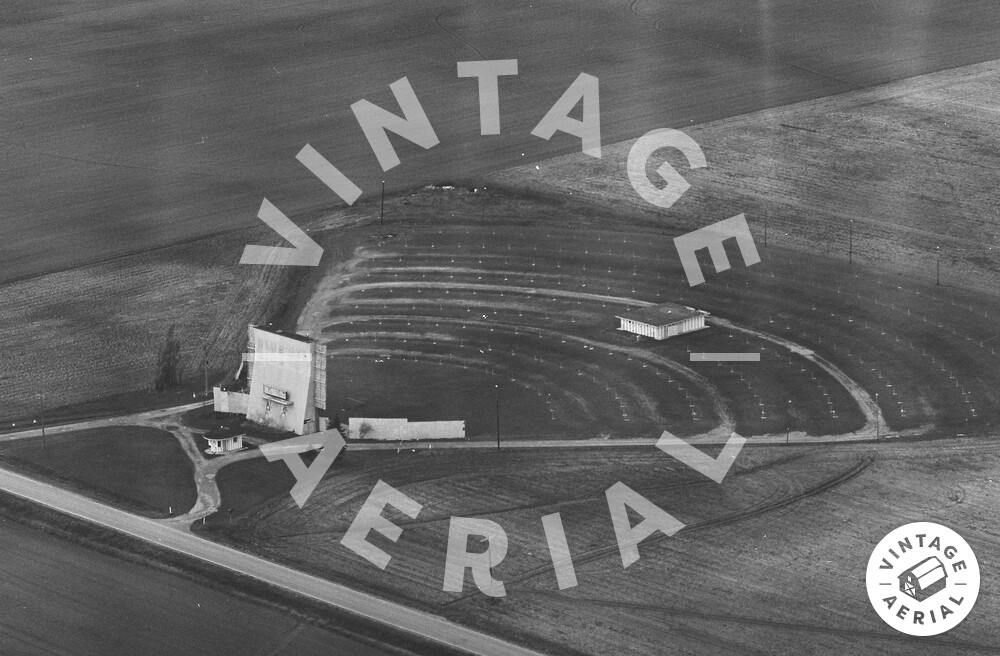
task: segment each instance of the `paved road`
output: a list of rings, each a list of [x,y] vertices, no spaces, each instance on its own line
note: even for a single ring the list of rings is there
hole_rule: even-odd
[[[406,607],[206,540],[155,521],[125,512],[7,470],[0,469],[0,489],[85,520],[117,530],[152,543],[252,577],[283,589],[326,603],[343,610],[438,643],[481,656],[541,656],[536,652],[450,622],[440,617]]]
[[[706,0],[700,2],[575,0],[494,2],[355,0],[336,2],[205,0],[194,6],[181,0],[109,1],[5,0],[0,30],[3,93],[0,108],[0,281],[137,251],[227,229],[260,225],[255,216],[264,195],[291,216],[341,203],[293,158],[305,142],[313,144],[371,196],[385,177],[390,189],[484,172],[579,149],[578,139],[558,134],[548,142],[529,133],[581,70],[599,77],[603,143],[613,143],[659,127],[678,127],[878,84],[936,70],[1000,58],[1000,4],[993,0],[840,0],[833,2]],[[362,97],[394,109],[389,83],[408,75],[441,141],[429,151],[410,144],[400,148],[402,165],[382,173],[348,107]],[[501,136],[480,137],[476,83],[456,76],[456,62],[484,58],[518,58],[520,75],[501,82]]]

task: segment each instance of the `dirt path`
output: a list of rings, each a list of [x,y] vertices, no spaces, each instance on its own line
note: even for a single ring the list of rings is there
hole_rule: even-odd
[[[188,531],[192,522],[202,519],[216,512],[221,507],[221,494],[215,479],[218,472],[222,467],[238,461],[261,457],[261,453],[256,449],[248,450],[213,458],[207,458],[201,450],[203,441],[197,430],[166,420],[161,420],[147,424],[173,434],[190,460],[194,468],[193,477],[197,492],[197,499],[194,505],[184,513],[162,521],[183,530]]]
[[[249,450],[219,458],[208,459],[200,450],[200,437],[196,430],[183,425],[180,420],[180,416],[191,410],[210,405],[211,400],[120,416],[94,419],[47,427],[46,435],[68,433],[111,426],[145,426],[161,430],[174,436],[191,462],[194,470],[193,477],[197,493],[197,499],[194,505],[184,513],[164,520],[156,520],[187,530],[190,524],[217,511],[221,503],[221,494],[215,482],[215,476],[221,468],[231,463],[260,456],[259,451]],[[27,439],[41,436],[41,429],[31,429],[0,435],[0,441]]]
[[[210,405],[213,401],[202,401],[194,403],[147,411],[114,417],[106,417],[44,427],[46,434],[54,434],[79,431],[91,428],[97,428],[112,425],[152,425],[147,422],[172,415],[178,415],[191,410]],[[0,441],[14,440],[41,436],[42,428],[31,429],[0,434]]]
[[[859,434],[864,440],[877,437],[878,427],[882,427],[882,433],[886,432],[886,421],[880,409],[868,392],[836,366],[811,350],[803,347],[792,341],[764,332],[739,325],[731,321],[713,316],[710,323],[732,330],[753,335],[758,338],[769,341],[788,350],[793,353],[810,361],[824,370],[847,390],[855,400],[866,419],[865,426],[851,434]],[[927,426],[902,432],[915,435],[927,431]],[[830,436],[817,436],[818,440],[836,436]]]

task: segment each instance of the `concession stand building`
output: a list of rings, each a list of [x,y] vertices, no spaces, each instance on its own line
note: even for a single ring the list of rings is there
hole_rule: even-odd
[[[616,316],[620,323],[619,330],[660,340],[700,330],[706,328],[706,318],[710,313],[674,303],[662,303],[624,312]]]

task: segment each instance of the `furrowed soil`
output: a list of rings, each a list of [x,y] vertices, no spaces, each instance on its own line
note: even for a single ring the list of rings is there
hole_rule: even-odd
[[[235,512],[213,515],[202,532],[263,556],[438,612],[485,630],[564,653],[607,654],[627,644],[634,653],[794,653],[808,642],[810,653],[955,654],[989,653],[1000,638],[1000,629],[992,619],[1000,608],[991,590],[998,582],[996,568],[983,567],[982,593],[971,616],[940,638],[912,639],[883,624],[870,607],[864,587],[865,566],[874,543],[895,526],[912,521],[934,521],[959,529],[984,565],[1000,558],[1000,536],[992,520],[1000,495],[1000,447],[997,442],[969,439],[869,445],[766,447],[745,449],[722,486],[711,482],[651,447],[557,450],[350,452],[342,455],[302,510],[286,493],[293,481],[284,466],[257,461],[240,462],[219,473],[224,505]],[[507,557],[493,569],[505,584],[508,596],[498,601],[482,597],[468,576],[463,594],[441,591],[451,516],[486,518],[501,524],[510,539]],[[671,538],[658,534],[640,544],[640,561],[624,570],[609,517],[604,491],[619,480],[688,525]],[[368,539],[393,558],[381,571],[339,543],[374,484],[381,479],[423,506],[413,521],[390,507],[383,514],[404,531],[394,544],[373,532]],[[562,517],[580,585],[559,592],[539,518],[558,511]],[[265,491],[248,496],[243,490],[251,486]]]
[[[280,4],[226,0],[200,1],[195,9],[180,0],[118,1],[6,0],[0,29],[5,66],[0,139],[0,282],[62,269],[251,225],[264,195],[291,216],[330,207],[333,196],[294,159],[302,145],[311,142],[371,197],[384,177],[349,107],[362,97],[396,112],[389,84],[406,76],[441,141],[428,151],[408,143],[400,149],[403,165],[390,171],[390,190],[578,150],[578,139],[561,134],[545,141],[529,133],[581,71],[599,78],[605,143],[632,138],[658,125],[686,125],[999,57],[995,35],[1000,15],[993,0],[968,0],[956,6],[906,0],[846,0],[833,9],[825,3],[773,2],[764,5],[731,0],[691,3],[567,1],[469,4],[437,0],[408,6],[386,0]],[[519,61],[519,75],[501,78],[502,135],[480,138],[476,82],[456,77],[456,61],[512,58]]]
[[[302,304],[313,270],[238,265],[245,243],[274,243],[281,238],[265,228],[230,232],[222,235],[6,284],[2,288],[4,310],[0,315],[3,348],[0,352],[0,394],[5,399],[0,414],[6,428],[22,427],[34,420],[66,419],[95,414],[113,414],[116,403],[122,412],[162,404],[180,404],[203,396],[206,351],[210,386],[236,371],[246,340],[247,324],[293,321]],[[180,376],[186,394],[154,392],[158,357],[172,326],[181,345]],[[337,226],[349,225],[358,218],[349,211],[338,217]],[[337,258],[337,243],[326,244],[332,258]]]
[[[992,173],[1000,167],[1000,117],[994,109],[1000,104],[1000,69],[995,61],[898,81],[869,90],[847,93],[683,128],[703,148],[709,167],[692,171],[676,151],[666,156],[692,187],[671,209],[658,210],[639,197],[629,182],[625,165],[632,140],[605,148],[602,160],[572,154],[534,166],[515,167],[489,179],[558,197],[570,194],[617,213],[626,209],[656,218],[666,227],[683,233],[744,212],[759,246],[767,224],[770,244],[845,260],[853,249],[853,260],[933,281],[940,253],[941,283],[993,292],[1000,281],[1000,253],[998,249],[1000,205]],[[664,161],[662,152],[647,168],[650,172]]]

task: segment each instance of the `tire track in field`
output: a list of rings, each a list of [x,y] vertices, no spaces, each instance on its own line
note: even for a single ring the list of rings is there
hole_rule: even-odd
[[[480,517],[510,512],[525,511],[540,511],[590,503],[604,499],[604,491],[579,497],[514,506],[472,513],[464,513],[462,517]],[[795,462],[805,457],[806,452],[786,455],[733,472],[730,477],[737,478]],[[636,487],[638,493],[652,494],[687,487],[707,485],[712,481],[706,480],[691,480]],[[265,539],[292,538],[325,535],[343,536],[344,530],[331,530],[333,529],[276,534]],[[410,527],[450,521],[452,513],[423,519],[409,520],[398,518],[393,522],[401,527]],[[436,474],[426,478],[407,481],[400,486],[409,487],[442,481],[456,481],[456,476],[452,471],[443,475]],[[413,463],[411,468],[422,470],[427,466],[423,463]],[[467,478],[481,476],[473,471],[462,474]],[[767,498],[769,499],[775,495],[773,491]]]
[[[865,471],[875,461],[875,456],[869,454],[848,470],[801,492],[778,500],[759,503],[745,510],[725,516],[685,525],[675,536],[703,529],[723,526],[763,515],[825,492],[851,480]],[[572,555],[574,566],[597,561],[610,555],[619,553],[618,543]],[[506,585],[521,583],[541,574],[552,572],[554,567],[550,563],[530,569],[504,581]],[[480,591],[463,595],[442,604],[442,606],[454,605],[478,596]],[[643,545],[652,545],[672,537],[660,533],[644,540]]]
[[[472,50],[484,61],[489,58],[475,46],[463,38],[456,32],[446,27],[440,20],[449,12],[443,11],[435,16],[433,20],[439,29],[455,40]]]
[[[512,506],[471,513],[463,513],[462,517],[484,517],[496,514],[523,511],[533,511],[537,512],[552,511],[605,499],[604,491],[590,495],[573,498]],[[634,487],[635,491],[647,495],[679,489],[705,486],[713,482],[706,479],[697,479]],[[786,464],[804,458],[806,453],[788,455],[771,461],[743,469],[732,473],[732,477],[742,477],[766,469]],[[396,521],[398,525],[405,527],[423,525],[451,520],[452,514],[421,519]],[[453,476],[441,476],[421,483],[443,480],[453,480]]]

